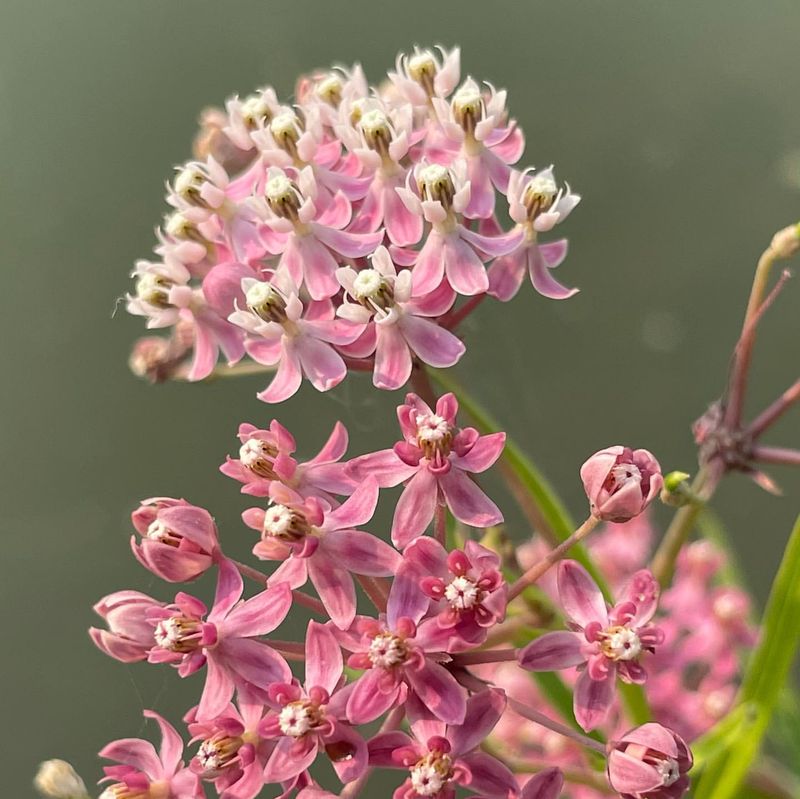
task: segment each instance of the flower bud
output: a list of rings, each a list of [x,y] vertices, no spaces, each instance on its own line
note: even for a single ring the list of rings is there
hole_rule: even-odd
[[[642,799],[677,799],[686,793],[690,784],[687,774],[693,763],[692,754],[685,742],[677,734],[657,723],[647,723],[630,731],[619,740],[610,744],[607,768],[608,780],[613,789],[623,795],[632,795]]]
[[[633,450],[627,447],[614,446],[593,454],[581,467],[580,473],[593,515],[600,520],[620,523],[628,521],[641,513],[659,493],[663,484],[659,463],[649,451],[641,449]]]
[[[773,238],[770,246],[778,258],[783,259],[789,258],[796,254],[800,249],[800,223],[788,226],[777,232]]]
[[[109,630],[90,628],[89,633],[96,646],[106,654],[122,662],[129,663],[144,660],[155,642],[152,624],[148,622],[147,615],[152,609],[164,607],[164,604],[142,593],[135,591],[128,590],[112,593],[101,600],[94,607],[95,612],[107,623]]]
[[[677,507],[683,506],[692,500],[685,485],[690,476],[687,472],[673,471],[664,477],[664,485],[661,492],[660,499],[665,504]]]
[[[196,579],[211,567],[218,544],[217,530],[212,518],[207,511],[181,500],[159,498],[144,501],[132,515],[133,526],[142,538],[139,544],[133,536],[130,543],[134,554],[141,564],[158,576],[169,582],[186,582]]]
[[[53,799],[88,799],[88,794],[84,782],[68,762],[57,759],[41,762],[34,781],[34,787],[45,797],[49,797]]]

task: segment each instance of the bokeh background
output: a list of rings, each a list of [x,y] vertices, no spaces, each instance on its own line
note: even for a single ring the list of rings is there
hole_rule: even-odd
[[[148,386],[127,372],[127,351],[142,325],[115,308],[134,258],[147,256],[163,207],[163,182],[187,156],[199,109],[268,82],[288,101],[296,74],[318,66],[359,60],[374,81],[413,43],[462,45],[463,72],[509,89],[511,109],[528,134],[527,163],[555,166],[585,198],[564,229],[572,251],[559,276],[583,292],[563,305],[524,289],[512,305],[485,304],[468,330],[468,353],[456,371],[540,463],[578,516],[585,509],[576,470],[587,454],[616,441],[652,448],[666,468],[695,468],[689,424],[721,390],[756,258],[776,228],[800,218],[800,6],[795,2],[575,0],[348,2],[5,0],[0,5],[0,254],[2,258],[0,377],[2,673],[3,796],[32,796],[31,778],[38,760],[56,755],[74,761],[88,781],[100,776],[95,752],[108,740],[141,732],[141,708],[152,706],[176,720],[200,687],[162,667],[125,667],[98,654],[85,636],[94,600],[124,586],[169,596],[170,588],[156,585],[128,554],[128,514],[138,498],[159,494],[183,496],[215,512],[227,542],[245,552],[252,536],[237,518],[247,503],[217,470],[242,419],[266,424],[274,413],[298,435],[302,451],[314,452],[337,417],[351,427],[354,453],[387,445],[395,439],[394,407],[403,395],[380,395],[360,376],[325,396],[306,390],[279,408],[256,401],[257,377],[205,385]],[[716,504],[730,529],[757,597],[763,599],[800,502],[800,473],[774,470],[786,494],[775,500],[738,475],[726,481]],[[799,289],[791,284],[763,327],[748,408],[756,412],[797,377]],[[797,413],[774,430],[772,443],[800,445]],[[510,532],[521,539],[526,530],[512,514]]]

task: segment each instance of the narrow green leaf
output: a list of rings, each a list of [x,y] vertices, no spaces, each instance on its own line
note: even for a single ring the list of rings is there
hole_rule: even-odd
[[[720,754],[710,760],[703,771],[695,793],[696,799],[734,799],[758,753],[787,679],[800,642],[800,520],[799,518],[786,546],[762,622],[762,638],[748,665],[740,692],[740,702],[753,710],[753,722],[742,726],[729,746]]]

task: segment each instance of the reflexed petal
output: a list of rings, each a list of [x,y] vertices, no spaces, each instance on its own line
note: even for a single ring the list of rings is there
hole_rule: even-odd
[[[575,717],[582,728],[587,732],[594,729],[605,721],[616,692],[616,684],[613,674],[605,680],[598,681],[592,679],[588,669],[582,672],[575,687],[573,706]]]
[[[316,686],[325,688],[331,695],[337,686],[343,671],[343,660],[340,646],[330,628],[310,620],[307,630],[306,639],[306,689]]]
[[[533,671],[552,671],[564,669],[581,664],[586,660],[582,652],[582,643],[580,634],[564,631],[558,631],[544,634],[527,645],[519,652],[519,663],[521,667]]]
[[[397,548],[402,548],[423,533],[433,518],[438,494],[438,485],[436,477],[425,467],[421,467],[407,484],[396,506],[392,526],[392,541]]]
[[[608,627],[608,615],[605,601],[600,590],[585,568],[575,561],[567,560],[560,563],[558,569],[558,582],[559,598],[565,613],[570,620],[584,628],[593,621],[599,622],[603,628]]]
[[[483,528],[498,524],[503,521],[502,513],[492,501],[475,482],[468,477],[466,473],[457,468],[452,468],[449,472],[439,477],[439,484],[443,493],[448,506],[456,518],[463,523],[473,526]]]
[[[461,724],[465,721],[466,707],[466,696],[463,688],[449,671],[442,666],[426,658],[424,665],[420,669],[407,668],[404,673],[409,684],[425,706],[439,719],[448,724]]]

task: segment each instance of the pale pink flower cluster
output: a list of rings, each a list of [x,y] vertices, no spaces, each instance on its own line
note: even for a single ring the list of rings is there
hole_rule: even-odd
[[[229,366],[246,356],[276,373],[260,399],[277,403],[295,394],[304,377],[321,392],[341,383],[349,370],[371,371],[375,387],[398,390],[408,381],[414,361],[436,367],[452,367],[466,350],[453,329],[485,295],[508,301],[517,292],[526,270],[539,293],[558,300],[574,295],[550,275],[566,256],[566,239],[540,243],[538,238],[566,218],[581,198],[556,182],[552,167],[517,169],[524,150],[523,133],[506,108],[506,93],[462,75],[459,49],[421,50],[398,57],[396,67],[379,87],[370,87],[360,67],[336,68],[300,80],[293,103],[280,100],[270,86],[227,101],[225,109],[205,114],[203,131],[196,143],[197,159],[180,166],[167,190],[170,213],[158,229],[154,261],[140,260],[134,269],[135,288],[126,301],[129,312],[145,317],[149,328],[173,328],[171,339],[147,338],[137,343],[130,362],[134,370],[155,380],[178,375],[198,381],[216,368],[220,351]],[[514,225],[505,232],[498,220],[508,216]]]

